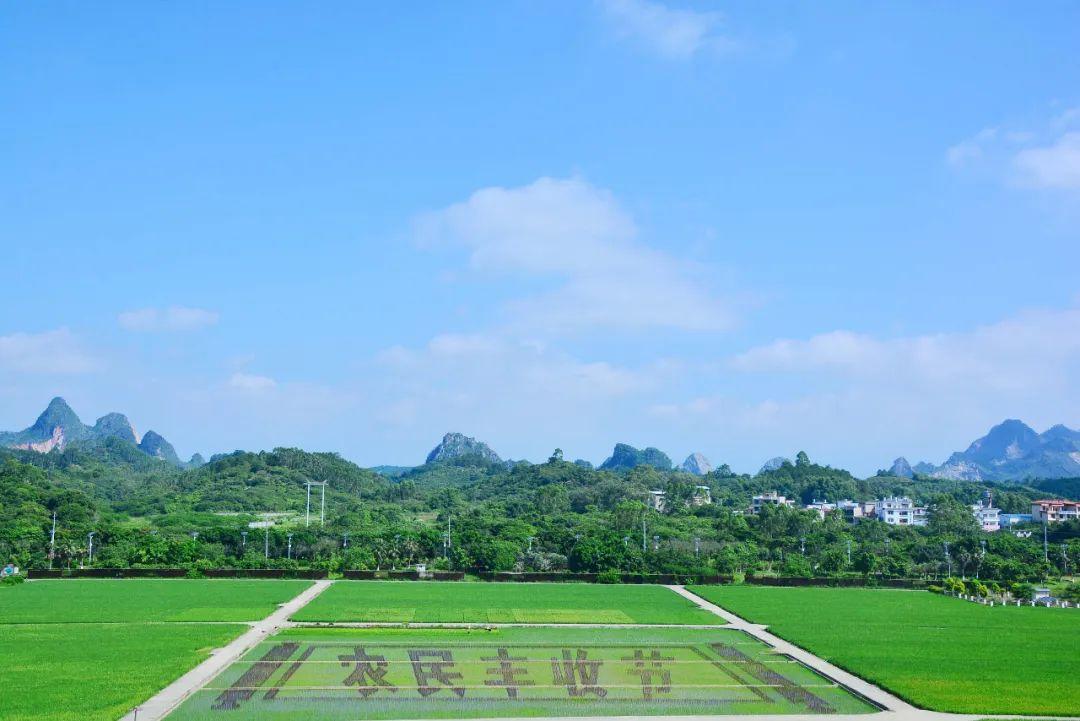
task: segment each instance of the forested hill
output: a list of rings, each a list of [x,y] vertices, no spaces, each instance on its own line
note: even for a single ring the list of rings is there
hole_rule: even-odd
[[[386,477],[331,454],[288,449],[217,456],[204,466],[186,469],[149,457],[120,438],[89,447],[72,446],[47,453],[0,449],[0,557],[25,565],[45,565],[52,511],[58,513],[57,563],[85,563],[85,535],[94,530],[96,565],[244,564],[249,565],[315,564],[363,568],[423,561],[439,568],[627,570],[734,572],[761,569],[799,573],[855,571],[855,556],[835,556],[847,541],[880,555],[884,536],[895,537],[896,573],[933,569],[940,563],[941,538],[977,549],[980,537],[967,506],[991,488],[996,504],[1008,512],[1027,512],[1031,499],[1049,494],[1076,496],[1080,484],[1059,479],[1050,487],[888,476],[859,479],[844,470],[813,463],[805,454],[752,476],[733,474],[725,465],[703,476],[645,464],[623,471],[564,461],[557,450],[546,463],[508,462],[489,455],[458,454]],[[876,522],[852,526],[797,509],[778,509],[760,517],[742,515],[754,494],[773,490],[804,503],[815,500],[870,499],[901,493],[937,508],[939,521],[929,529],[887,528]],[[990,549],[1001,548],[1000,563],[1010,562],[1013,575],[1042,570],[1041,543],[993,533]],[[304,517],[308,482],[326,483],[326,524],[308,526]],[[271,546],[270,559],[241,541],[254,521],[273,522],[264,542]],[[646,506],[649,490],[666,490],[668,505],[662,514]],[[714,503],[699,507],[690,503],[696,485],[709,485]],[[317,519],[323,489],[312,487],[312,505]],[[286,534],[294,534],[292,561],[284,559]],[[452,548],[443,547],[446,523],[452,526]],[[793,552],[809,544],[805,557]]]

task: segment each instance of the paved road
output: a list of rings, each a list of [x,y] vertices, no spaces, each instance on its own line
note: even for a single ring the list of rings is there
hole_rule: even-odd
[[[250,629],[226,646],[215,651],[208,659],[185,674],[133,711],[122,717],[121,721],[156,721],[163,718],[192,693],[210,682],[214,677],[271,634],[282,628],[292,626],[288,618],[329,587],[332,581],[319,580],[263,620],[253,623]]]

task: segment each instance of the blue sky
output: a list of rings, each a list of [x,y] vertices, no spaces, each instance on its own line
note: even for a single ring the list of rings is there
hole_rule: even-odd
[[[444,431],[457,430],[488,440],[503,456],[541,460],[557,445],[569,456],[601,461],[616,441],[659,446],[678,461],[694,450],[748,472],[767,458],[805,449],[814,459],[868,473],[899,455],[938,462],[1003,418],[1080,425],[1080,5],[689,2],[602,0],[591,3],[212,3],[9,3],[0,15],[0,428],[22,428],[58,393],[88,421],[115,409],[172,440],[182,455],[289,445],[338,452],[363,464],[418,462]]]

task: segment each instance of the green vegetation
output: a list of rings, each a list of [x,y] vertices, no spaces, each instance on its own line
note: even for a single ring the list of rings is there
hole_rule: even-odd
[[[427,582],[357,582],[337,582],[295,615],[294,620],[304,621],[405,622],[450,623],[454,622],[507,623],[716,624],[722,620],[663,587],[643,585],[513,584]]]
[[[206,658],[210,650],[224,645],[247,628],[239,622],[261,619],[273,612],[278,604],[297,595],[309,584],[301,581],[171,580],[54,580],[0,587],[0,679],[3,689],[0,716],[1,721],[113,721]]]
[[[692,591],[751,621],[767,624],[772,632],[924,708],[945,712],[1059,715],[1080,715],[1080,658],[1076,645],[1080,632],[1080,614],[1073,611],[1024,607],[988,607],[924,592],[818,588],[776,588],[741,586],[694,586]]]
[[[216,678],[209,687],[194,694],[170,716],[171,721],[192,721],[220,713],[235,721],[349,721],[360,719],[522,717],[535,716],[833,713],[866,713],[875,709],[824,678],[736,631],[713,629],[619,629],[534,627],[487,630],[453,630],[304,628],[287,630],[270,638]]]
[[[228,624],[70,624],[33,624],[29,625],[0,625],[0,678],[4,692],[0,705],[0,721],[114,721],[205,658],[211,649],[222,646],[245,630],[245,626]],[[1,597],[11,591],[0,591]]]
[[[303,581],[247,580],[160,580],[156,579],[88,580],[52,580],[38,581],[0,590],[0,624],[113,622],[130,623],[153,621],[188,622],[211,621],[250,621],[262,619],[274,611],[278,605],[294,597],[311,583]]]
[[[642,465],[629,469],[601,470],[563,460],[559,451],[543,464],[497,462],[477,456],[456,457],[383,476],[330,454],[287,449],[220,456],[200,468],[183,469],[158,461],[121,439],[111,438],[87,448],[77,444],[46,454],[0,449],[0,559],[25,568],[47,568],[52,512],[58,517],[54,567],[69,568],[89,563],[87,535],[93,530],[95,567],[313,567],[333,570],[403,568],[420,562],[435,570],[617,572],[629,573],[897,577],[941,577],[951,561],[955,574],[980,575],[1003,583],[1040,581],[1080,559],[1080,521],[1051,527],[1049,563],[1044,559],[1041,538],[981,533],[967,507],[991,487],[997,505],[1009,512],[1028,511],[1031,499],[1047,492],[1016,483],[985,484],[918,477],[914,480],[890,476],[858,479],[846,471],[812,463],[806,456],[754,476],[733,474],[725,465],[704,477]],[[935,520],[929,528],[890,527],[873,520],[850,525],[836,512],[821,520],[816,513],[790,508],[769,508],[759,516],[743,515],[753,494],[773,489],[800,502],[906,494],[933,507]],[[326,524],[306,527],[303,521],[307,481],[327,482]],[[668,505],[661,514],[643,502],[652,488],[666,491]],[[248,527],[264,513],[276,513],[279,524],[265,533]],[[691,502],[697,484],[709,485],[714,504],[694,506]],[[287,560],[288,534],[293,534],[291,559]],[[448,524],[452,543],[444,545]]]

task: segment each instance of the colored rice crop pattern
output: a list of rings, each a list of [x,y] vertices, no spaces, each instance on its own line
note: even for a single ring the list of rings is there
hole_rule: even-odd
[[[192,580],[176,579],[74,580],[67,579],[34,581],[0,590],[0,623],[144,622],[151,621],[222,621],[235,622],[259,620],[270,614],[281,604],[302,592],[311,582],[284,580]]]
[[[876,709],[830,681],[740,632],[722,629],[521,627],[486,630],[321,628],[292,628],[266,640],[204,688],[191,696],[169,717],[170,721],[350,721],[354,719],[449,718],[616,715],[625,716],[688,714],[804,714],[867,713]]]
[[[204,659],[211,649],[222,646],[245,630],[246,626],[230,624],[29,624],[25,625],[0,625],[0,685],[3,689],[0,704],[0,718],[4,721],[113,721]]]
[[[295,615],[293,620],[334,622],[521,623],[687,624],[698,625],[723,624],[721,619],[663,587],[642,585],[528,584],[348,581],[336,583]]]
[[[859,589],[781,588],[742,586],[693,586],[691,591],[752,622],[767,624],[770,631],[894,693],[920,707],[944,712],[1080,716],[1080,610],[1005,606],[988,607],[925,592]]]

